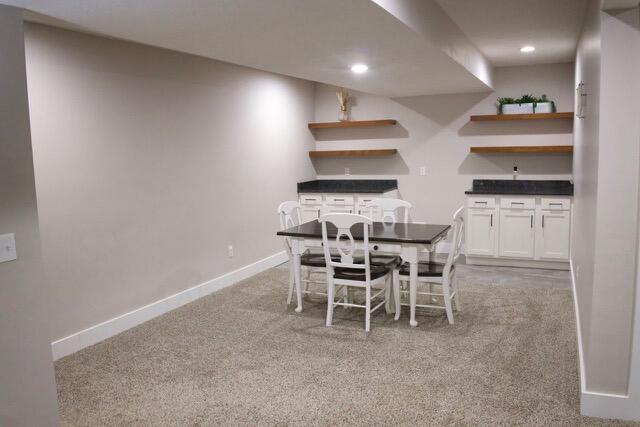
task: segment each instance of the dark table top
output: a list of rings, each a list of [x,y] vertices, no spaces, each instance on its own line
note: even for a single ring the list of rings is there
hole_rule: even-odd
[[[374,222],[369,229],[369,242],[403,243],[430,244],[438,240],[446,234],[451,226],[447,225],[404,223],[387,224],[380,222]],[[278,232],[277,235],[282,236],[302,237],[311,238],[322,238],[322,226],[316,219]],[[354,240],[363,240],[363,229],[361,225],[357,225],[351,230]],[[328,223],[328,235],[335,238],[336,232],[336,228],[332,225]]]

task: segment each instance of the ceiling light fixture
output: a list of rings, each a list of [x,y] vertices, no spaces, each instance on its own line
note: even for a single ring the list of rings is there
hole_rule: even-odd
[[[519,50],[523,53],[530,53],[536,50],[534,46],[526,45],[528,46],[524,46]]]
[[[367,71],[368,70],[368,66],[364,64],[356,64],[352,66],[351,67],[351,71],[357,74],[361,74]]]

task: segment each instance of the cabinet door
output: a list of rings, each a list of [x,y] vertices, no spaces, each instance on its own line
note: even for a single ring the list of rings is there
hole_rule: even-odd
[[[537,256],[542,259],[557,259],[566,260],[569,258],[570,226],[570,211],[546,210],[540,210],[540,217],[537,222],[538,226],[536,244]]]
[[[466,254],[470,255],[491,256],[495,256],[495,243],[494,232],[496,224],[496,217],[494,209],[489,209],[467,208],[466,238]]]
[[[499,246],[499,255],[503,257],[520,258],[534,258],[534,210],[524,209],[500,209]]]
[[[320,207],[318,206],[307,206],[303,205],[301,211],[301,219],[303,223],[311,221],[316,220],[319,218],[320,211]]]

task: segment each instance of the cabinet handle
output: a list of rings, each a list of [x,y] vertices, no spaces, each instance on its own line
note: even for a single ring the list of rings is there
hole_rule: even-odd
[[[533,215],[530,216],[531,228],[533,228]]]
[[[543,214],[542,216],[542,228],[544,228],[544,220],[545,216]]]
[[[491,214],[490,217],[490,227],[493,227],[493,214]]]
[[[524,206],[524,202],[511,202],[511,204],[512,206],[517,205],[519,205]]]

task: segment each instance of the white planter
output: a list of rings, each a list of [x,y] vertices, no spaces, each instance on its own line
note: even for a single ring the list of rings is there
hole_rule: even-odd
[[[543,103],[537,103],[535,107],[535,113],[553,113],[553,103],[551,102],[545,102]]]
[[[506,104],[502,105],[502,114],[530,114],[534,113],[533,103],[525,103],[523,104]]]

